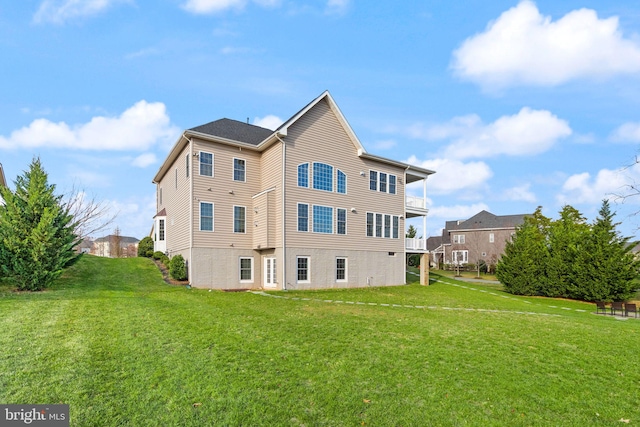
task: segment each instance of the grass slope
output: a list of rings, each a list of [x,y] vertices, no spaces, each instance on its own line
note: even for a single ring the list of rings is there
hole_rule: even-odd
[[[85,257],[48,291],[40,293],[16,293],[0,286],[0,403],[68,403],[73,426],[325,425],[329,426],[516,425],[620,425],[619,419],[640,422],[640,320],[621,321],[593,314],[593,305],[569,301],[513,297],[481,284],[467,284],[443,277],[427,288],[418,285],[384,288],[272,293],[268,296],[249,293],[225,293],[166,286],[155,266],[148,260]]]

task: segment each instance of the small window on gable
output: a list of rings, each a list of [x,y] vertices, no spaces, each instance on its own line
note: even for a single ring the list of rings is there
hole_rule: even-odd
[[[245,182],[246,164],[245,160],[241,159],[234,158],[233,161],[233,180],[236,181]]]
[[[214,157],[212,153],[200,152],[199,156],[200,164],[200,175],[205,176],[213,177],[214,175],[213,161]]]
[[[347,192],[346,174],[338,169],[337,174],[337,192],[339,193],[346,194]]]
[[[309,163],[306,163],[298,165],[298,186],[308,188],[309,186]]]

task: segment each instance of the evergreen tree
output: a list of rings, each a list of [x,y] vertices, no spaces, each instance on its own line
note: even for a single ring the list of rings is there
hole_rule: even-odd
[[[576,297],[588,301],[626,301],[632,296],[637,285],[636,281],[640,265],[631,252],[632,246],[628,242],[628,238],[621,237],[616,230],[617,223],[613,222],[614,213],[611,212],[608,200],[603,200],[602,206],[589,234],[585,240],[584,248],[580,250],[577,259],[576,271],[580,286]]]
[[[496,276],[503,284],[507,292],[520,295],[541,295],[541,288],[544,280],[546,266],[549,255],[547,244],[547,236],[550,220],[540,213],[542,208],[538,207],[533,216],[525,217],[524,223],[518,228],[512,240],[506,243],[505,251],[498,263],[496,269]]]
[[[148,257],[148,258],[152,257],[154,250],[154,243],[151,237],[150,236],[146,236],[139,242],[138,249],[138,256],[141,257]]]
[[[54,195],[55,185],[48,184],[48,178],[38,158],[34,158],[28,171],[15,180],[16,188],[15,193],[5,187],[0,188],[0,193],[6,204],[0,207],[0,266],[3,275],[13,280],[20,290],[41,290],[47,287],[62,273],[63,269],[76,262],[80,255],[75,253],[74,248],[80,241],[74,233],[73,217],[61,200],[61,196]]]
[[[560,219],[550,222],[549,233],[549,256],[546,267],[546,274],[542,286],[542,294],[549,297],[577,298],[579,285],[577,280],[576,269],[576,262],[590,229],[585,217],[573,207],[566,205],[560,212]]]

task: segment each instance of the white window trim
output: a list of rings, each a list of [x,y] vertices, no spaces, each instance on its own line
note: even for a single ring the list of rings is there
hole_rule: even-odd
[[[347,174],[343,171],[339,169],[336,168],[336,179],[335,177],[336,183],[336,193],[340,194],[344,194],[344,195],[348,194],[348,185]],[[345,186],[344,184],[345,189],[344,193],[339,192],[338,190],[339,178],[338,180],[339,173],[342,173],[344,176],[345,181],[344,182]]]
[[[365,215],[365,236],[369,238],[374,238],[375,236],[375,212],[366,212]],[[371,235],[368,235],[368,231],[367,226],[368,226],[367,222],[368,218],[368,214],[372,214],[372,230]]]
[[[210,152],[203,151],[199,151],[198,159],[199,161],[199,165],[198,170],[199,176],[201,176],[213,178],[215,177],[215,154]],[[205,175],[201,174],[201,169],[200,165],[202,154],[202,153],[211,154],[212,158],[211,169],[211,175]]]
[[[198,228],[199,226],[199,231],[206,232],[214,232],[215,228],[215,205],[213,202],[201,201],[199,203],[199,213],[198,211],[199,217],[199,223]],[[202,227],[202,204],[205,204],[204,203],[213,205],[212,206],[212,229],[210,230],[203,230]]]
[[[297,206],[296,215],[296,230],[297,232],[308,233],[310,232],[310,225],[311,213],[309,207],[312,206],[308,203],[306,203],[298,202],[296,206]],[[306,205],[307,207],[307,230],[303,231],[299,229],[299,205]]]
[[[490,243],[494,243],[495,242],[495,238],[494,233],[489,233],[489,241]]]
[[[297,171],[296,178],[296,186],[300,188],[311,188],[310,182],[311,182],[310,176],[310,172],[311,168],[309,162],[305,162],[297,165],[296,170]],[[300,186],[299,183],[299,167],[303,165],[307,165],[307,186]]]
[[[348,210],[345,208],[335,208],[335,234],[341,235],[348,235],[348,220],[347,222],[348,214]],[[345,232],[344,234],[340,234],[338,231],[338,227],[339,219],[338,210],[344,210],[345,212],[345,222],[344,220],[345,226]]]
[[[246,159],[234,157],[232,162],[232,181],[237,182],[246,182],[247,170],[247,163]],[[244,180],[236,180],[235,177],[235,160],[239,160],[244,162]]]
[[[453,239],[453,243],[456,244],[465,244],[466,239],[464,234],[454,234]]]
[[[379,192],[379,172],[376,170],[369,169],[368,182],[368,187],[370,191],[374,191]],[[376,176],[376,186],[375,190],[370,188],[372,187],[370,185],[371,183],[371,172],[375,172]]]
[[[337,190],[337,181],[336,176],[334,171],[338,169],[331,164],[323,162],[315,161],[317,162],[310,162],[311,166],[309,169],[309,188],[313,190],[320,191],[327,193],[335,193]],[[332,168],[331,182],[332,188],[329,190],[319,188],[315,188],[314,183],[315,164],[323,165],[328,166]]]
[[[456,250],[452,251],[452,260],[453,264],[457,265],[464,264],[468,263],[468,250]],[[458,260],[457,254],[463,254],[462,259],[463,260]]]
[[[311,232],[315,234],[324,235],[331,235],[336,234],[335,223],[336,210],[335,208],[331,206],[321,205],[317,205],[313,204],[315,205],[309,205],[313,208],[311,210],[312,214],[308,216],[310,216]],[[314,228],[313,207],[318,207],[327,208],[331,209],[331,223],[332,229],[330,233],[320,232],[315,232]]]
[[[253,283],[254,281],[254,274],[255,270],[254,265],[254,257],[252,257],[240,256],[238,260],[238,272],[239,276],[238,276],[240,284],[241,283]],[[242,277],[242,260],[247,260],[245,259],[249,259],[251,262],[250,270],[251,274],[251,278],[249,280],[245,279],[244,281],[241,277]]]
[[[388,178],[387,186],[388,190],[388,194],[394,195],[398,194],[397,188],[398,186],[398,180],[397,175],[393,174],[387,174]],[[394,183],[395,192],[393,193],[390,192],[391,183],[391,179],[392,175],[395,179],[395,185]]]
[[[165,218],[159,218],[158,221],[158,241],[165,241],[166,239],[166,229],[167,223]]]
[[[334,259],[336,259],[335,270],[335,275],[336,279],[335,279],[337,283],[347,283],[348,281],[348,258],[349,257],[339,256]],[[340,259],[344,259],[345,263],[344,272],[344,279],[337,279],[337,269],[338,271],[337,260]]]
[[[232,214],[233,216],[233,233],[236,234],[246,234],[247,226],[247,210],[246,206],[238,205],[234,205]],[[235,224],[236,220],[235,213],[235,209],[236,207],[243,208],[245,213],[244,218],[244,232],[235,231]]]
[[[311,279],[311,261],[310,263],[311,257],[309,256],[296,256],[296,283],[309,283],[311,282],[310,277]],[[298,260],[303,258],[308,260],[307,261],[307,279],[305,280],[298,280],[299,267],[298,266]]]

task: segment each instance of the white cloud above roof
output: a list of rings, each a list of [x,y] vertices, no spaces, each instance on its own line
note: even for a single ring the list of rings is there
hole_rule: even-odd
[[[421,124],[415,125],[409,129],[409,133],[412,137],[430,140],[450,140],[451,142],[444,150],[444,158],[483,158],[501,155],[518,156],[539,154],[548,150],[561,139],[571,135],[572,131],[567,122],[559,118],[547,110],[533,110],[525,106],[517,114],[503,116],[491,123],[485,124],[478,115],[474,114],[454,118],[447,123],[426,126]]]
[[[429,194],[452,194],[461,191],[482,188],[485,184],[493,175],[493,173],[488,165],[482,161],[465,163],[458,160],[441,158],[437,159],[420,160],[415,156],[411,156],[406,163],[435,171],[437,173],[429,177],[428,182]]]
[[[0,136],[0,149],[14,149],[25,148],[30,149],[39,147],[48,148],[63,148],[85,150],[103,150],[140,151],[147,150],[153,146],[171,144],[179,136],[179,129],[171,123],[164,104],[159,102],[153,103],[141,100],[116,117],[107,117],[101,116],[93,117],[89,122],[71,126],[63,121],[55,123],[47,119],[36,119],[27,126],[12,132],[8,137]]]
[[[562,187],[562,191],[556,198],[560,204],[598,204],[604,199],[614,199],[623,194],[628,190],[628,185],[636,182],[640,182],[640,165],[636,165],[625,170],[618,170],[602,169],[594,176],[587,172],[573,175],[566,179]]]
[[[552,86],[580,78],[603,79],[618,75],[640,73],[640,43],[623,36],[617,16],[600,20],[595,10],[585,8],[571,11],[556,21],[540,13],[534,2],[526,0],[501,14],[498,19],[489,23],[485,31],[468,38],[453,54],[452,67],[455,73],[462,78],[476,83],[489,90],[519,85]]]
[[[253,124],[264,128],[274,130],[284,123],[282,119],[274,115],[268,115],[262,118],[258,117],[254,118]]]
[[[615,142],[626,143],[631,143],[631,144],[640,142],[640,122],[628,122],[623,124],[614,130],[611,135],[610,139]]]
[[[69,20],[95,15],[105,10],[112,5],[118,3],[123,3],[131,0],[43,0],[33,17],[34,23],[43,23],[48,22],[56,24],[62,24]]]

